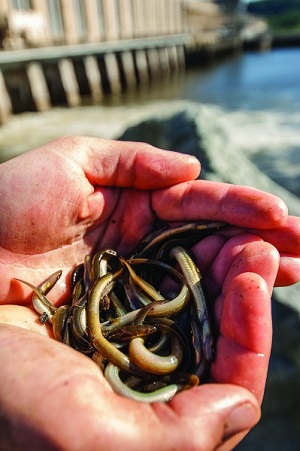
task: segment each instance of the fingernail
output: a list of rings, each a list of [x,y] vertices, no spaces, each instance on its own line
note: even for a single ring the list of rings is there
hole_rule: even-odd
[[[253,406],[253,405],[249,403],[244,403],[246,404],[240,405],[230,412],[225,426],[224,439],[235,434],[246,430],[251,428],[258,422],[259,418],[257,410]]]
[[[195,164],[199,166],[200,164],[199,160],[196,156],[184,154],[181,155],[184,155],[184,159],[190,164],[195,165]]]

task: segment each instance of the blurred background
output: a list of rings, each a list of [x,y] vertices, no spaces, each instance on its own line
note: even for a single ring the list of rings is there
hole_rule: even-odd
[[[280,195],[288,204],[291,214],[300,215],[300,0],[266,0],[260,1],[222,0],[0,0],[0,163],[8,159],[60,136],[69,135],[83,135],[148,141],[159,146],[197,155],[203,163],[203,176],[211,179],[251,185]],[[300,450],[300,293],[299,285],[286,289],[275,289],[273,301],[274,341],[261,422],[237,448],[243,450]]]

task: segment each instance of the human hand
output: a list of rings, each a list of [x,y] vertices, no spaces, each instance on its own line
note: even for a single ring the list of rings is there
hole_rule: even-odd
[[[2,387],[0,393],[6,412],[15,412],[21,424],[23,434],[31,434],[35,439],[57,444],[64,449],[72,449],[76,442],[80,448],[144,449],[157,447],[167,449],[185,446],[204,450],[215,449],[222,438],[235,435],[224,447],[229,450],[242,438],[233,434],[251,428],[259,418],[259,406],[264,388],[270,348],[270,296],[279,265],[282,284],[297,280],[297,255],[279,260],[277,251],[262,239],[266,233],[279,251],[286,254],[296,242],[296,218],[287,220],[286,207],[275,197],[252,189],[205,182],[184,182],[198,176],[199,166],[195,159],[156,150],[140,144],[118,143],[89,139],[59,140],[6,164],[1,178],[5,193],[0,229],[2,289],[1,296],[5,302],[23,302],[23,306],[3,306],[2,321],[46,333],[46,329],[36,323],[34,314],[25,306],[29,292],[17,283],[10,283],[12,277],[19,277],[37,284],[57,269],[63,269],[65,276],[75,264],[82,262],[85,254],[105,246],[113,247],[126,254],[152,226],[156,217],[169,221],[200,219],[224,220],[237,227],[229,232],[206,238],[194,248],[201,268],[206,274],[211,296],[216,299],[215,311],[220,333],[215,361],[211,369],[212,384],[204,385],[179,394],[167,405],[146,406],[114,395],[92,362],[58,343],[13,327],[5,326],[1,328],[2,339],[9,344],[0,350]],[[253,414],[252,419],[236,413],[235,418],[249,420],[239,426],[228,418],[236,406],[248,406]],[[53,295],[60,303],[67,297],[65,281],[53,290]],[[8,393],[12,383],[19,394],[12,399]],[[74,414],[78,420],[81,425],[74,430]],[[242,330],[236,328],[236,323],[244,325]],[[274,236],[269,230],[276,227]],[[38,425],[41,435],[35,430]]]

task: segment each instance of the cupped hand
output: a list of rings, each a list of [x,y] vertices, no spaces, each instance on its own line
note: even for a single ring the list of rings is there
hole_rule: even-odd
[[[63,298],[66,291],[66,276],[74,265],[82,262],[85,255],[100,247],[109,245],[118,248],[120,252],[128,252],[152,226],[155,217],[152,204],[152,190],[179,183],[197,177],[200,167],[196,159],[173,153],[168,154],[145,144],[125,143],[87,138],[69,138],[55,141],[39,149],[27,153],[7,162],[0,166],[1,179],[0,246],[1,250],[0,271],[2,281],[0,291],[0,302],[10,302],[25,299],[29,291],[11,282],[13,277],[25,278],[35,283],[43,279],[58,269],[64,270],[57,299]]]
[[[3,304],[0,311],[1,327],[1,381],[0,391],[3,437],[8,443],[19,440],[21,450],[30,437],[32,447],[48,449],[184,449],[231,449],[259,419],[259,405],[263,395],[271,343],[270,297],[277,276],[282,284],[294,283],[299,277],[299,247],[298,218],[288,218],[286,206],[276,197],[250,188],[193,180],[199,173],[199,163],[194,158],[159,150],[141,143],[125,143],[85,138],[69,138],[56,141],[1,165],[0,267],[1,279],[0,298]],[[115,395],[93,362],[61,344],[48,339],[46,327],[38,324],[35,314],[27,307],[30,291],[10,279],[17,277],[37,284],[59,268],[63,270],[62,282],[51,292],[51,301],[61,303],[67,299],[67,276],[74,265],[82,262],[85,255],[108,245],[126,255],[151,228],[157,218],[167,221],[214,220],[226,221],[234,227],[200,242],[194,249],[199,265],[205,276],[210,297],[215,300],[215,319],[219,332],[216,357],[211,369],[211,383],[179,393],[169,404],[144,405]],[[23,329],[38,331],[39,335]]]

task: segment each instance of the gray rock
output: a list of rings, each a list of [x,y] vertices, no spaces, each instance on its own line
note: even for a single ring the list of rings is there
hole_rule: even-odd
[[[127,128],[120,138],[126,140],[144,141],[165,149],[195,155],[202,163],[201,178],[251,186],[276,194],[284,200],[289,207],[290,214],[300,215],[300,202],[299,198],[277,184],[259,170],[255,164],[251,162],[249,158],[238,149],[231,139],[230,133],[226,130],[225,125],[221,119],[215,116],[214,109],[208,107],[186,102],[176,104],[170,114],[162,113],[146,119]]]
[[[213,109],[189,103],[184,103],[175,107],[169,114],[163,113],[147,118],[140,122],[132,125],[118,138],[124,140],[143,141],[168,150],[172,150],[197,156],[202,163],[201,178],[205,179],[252,186],[272,193],[282,198],[289,207],[290,214],[300,215],[300,199],[262,173],[254,163],[234,145],[229,133],[221,120],[214,115]],[[269,450],[276,451],[300,449],[300,284],[291,287],[274,290],[272,309],[274,333],[273,345],[266,391],[262,408],[262,419],[259,424],[245,439],[238,447],[239,451],[258,450],[265,451]]]

